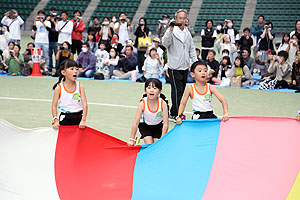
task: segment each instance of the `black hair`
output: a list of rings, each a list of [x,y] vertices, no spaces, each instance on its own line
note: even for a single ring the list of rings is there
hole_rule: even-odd
[[[62,44],[67,44],[68,45],[68,49],[71,49],[71,44],[69,42],[65,41],[61,44],[64,45]]]
[[[288,52],[284,51],[280,51],[278,54],[278,56],[283,57],[284,57],[285,61],[288,59]]]
[[[19,52],[21,50],[21,46],[19,44],[15,44],[15,47],[16,45],[19,49]]]
[[[90,48],[90,46],[88,42],[84,42],[82,45],[82,46],[85,45],[86,45],[87,48]]]
[[[250,29],[247,27],[243,29],[243,32],[248,31],[250,33],[251,33]]]
[[[227,52],[229,54],[230,53],[228,49],[223,49],[221,53],[223,54],[223,53]]]
[[[78,12],[79,12],[81,17],[82,14],[80,10],[74,10],[73,13],[73,15]]]
[[[211,52],[215,55],[213,56],[216,56],[216,52],[215,51],[211,49],[211,50],[208,51],[208,53]]]
[[[60,82],[65,80],[64,74],[63,76],[61,72],[61,71],[71,67],[77,67],[77,68],[79,67],[76,61],[69,59],[64,60],[60,65],[59,68],[59,78],[58,82],[53,85],[53,90],[55,90],[55,89]]]
[[[116,48],[111,48],[110,51],[113,50],[115,51],[115,59],[118,55],[118,52]],[[111,58],[111,55],[108,56]]]
[[[296,26],[299,21],[300,23],[300,20],[296,20],[295,25],[295,30],[297,33],[297,29]]]
[[[267,24],[265,25],[271,25],[272,29],[274,28],[273,25],[274,24],[270,21],[269,21],[265,23]]]
[[[156,51],[157,53],[157,49],[154,47],[150,49],[149,54],[150,55],[152,51]]]
[[[125,49],[129,47],[131,50],[132,51],[133,51],[133,47],[128,45],[125,47]]]
[[[211,22],[213,27],[213,20],[206,20],[205,25],[207,27],[208,22]]]
[[[31,44],[34,48],[35,46],[36,45],[32,42],[28,42],[30,43],[27,43],[26,47],[27,46]]]
[[[69,16],[67,11],[65,10],[64,10],[60,13],[63,14],[63,13],[66,14],[68,16]]]
[[[227,65],[231,65],[231,61],[229,56],[225,56],[221,59],[223,60],[223,59],[227,60]]]
[[[110,20],[110,18],[106,16],[107,17],[103,17],[103,22],[106,18],[109,22]]]
[[[201,54],[201,50],[199,48],[195,48],[195,51],[199,51]]]
[[[119,41],[119,35],[116,33],[114,33],[113,36],[116,35]]]
[[[100,19],[97,17],[93,17],[93,20],[97,19],[98,20]]]
[[[197,61],[193,63],[191,67],[191,72],[194,72],[196,68],[198,65],[202,65],[206,67],[207,69],[207,64],[203,61]]]
[[[159,79],[155,78],[150,78],[146,80],[144,88],[146,90],[147,87],[151,84],[157,88],[161,91],[162,89],[162,83]]]
[[[284,39],[285,36],[288,36],[290,41],[290,36],[288,33],[284,33],[282,39],[282,44],[286,43],[285,42]],[[288,40],[288,42],[289,42],[289,41]]]
[[[140,22],[140,20],[143,19],[145,24],[144,25],[145,29],[147,26],[147,22],[146,18],[142,17],[139,19],[139,24]]]
[[[121,14],[124,14],[126,17],[126,13],[124,12],[120,12],[119,15],[120,18]]]
[[[88,34],[88,35],[92,35],[93,37],[92,41],[95,42],[96,42],[96,36],[94,31],[90,31]],[[88,36],[86,41],[89,41]]]
[[[261,16],[262,17],[264,21],[265,19],[264,15],[259,15],[258,18],[258,20]]]
[[[43,10],[39,10],[37,14],[39,15],[40,13],[46,15],[46,12]]]
[[[249,48],[245,47],[240,50],[242,51],[246,50],[248,53],[250,57],[251,52]]]
[[[242,69],[245,65],[244,60],[242,56],[238,56],[234,59],[236,60],[239,59],[240,61],[240,66]],[[235,66],[235,63],[234,64]]]
[[[276,55],[276,51],[272,50],[269,52],[269,54],[274,55]]]
[[[8,44],[8,46],[12,43],[14,45],[16,44],[12,41],[11,40]]]

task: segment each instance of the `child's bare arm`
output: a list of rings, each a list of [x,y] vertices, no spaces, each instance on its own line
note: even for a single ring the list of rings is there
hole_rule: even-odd
[[[299,113],[296,117],[296,120],[300,121],[300,115]]]
[[[140,121],[144,106],[144,105],[143,101],[141,101],[138,106],[136,115],[132,126],[130,140],[127,142],[128,146],[133,146],[135,141],[135,136],[138,128],[139,122]]]
[[[57,117],[57,109],[60,92],[60,89],[58,85],[55,89],[52,103],[52,113],[54,124],[52,124],[52,127],[57,130],[59,126],[59,121]]]
[[[81,121],[79,125],[79,128],[85,128],[86,124],[87,111],[88,109],[87,100],[86,96],[85,91],[82,85],[80,83],[81,97],[83,112]]]
[[[169,120],[168,119],[168,109],[167,105],[165,101],[163,101],[163,123],[162,136],[163,136],[167,133],[168,129]]]
[[[211,90],[212,94],[216,96],[218,100],[222,103],[223,111],[223,115],[222,119],[223,121],[227,121],[229,119],[228,112],[228,105],[226,100],[222,94],[213,86],[211,86]]]
[[[186,88],[180,104],[178,112],[178,116],[184,112],[186,105],[187,102],[189,97],[192,95],[192,90],[190,86]],[[180,117],[178,117],[176,121],[176,122],[178,125],[182,123],[182,121]]]

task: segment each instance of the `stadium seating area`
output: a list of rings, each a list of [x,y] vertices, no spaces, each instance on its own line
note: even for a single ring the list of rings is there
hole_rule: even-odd
[[[233,20],[235,27],[238,31],[241,24],[242,19],[246,2],[246,0],[242,0],[238,1],[234,0],[203,0],[203,2],[196,21],[194,30],[199,33],[201,29],[205,27],[205,23],[207,19],[211,19],[214,20],[214,26],[218,23],[220,23],[224,24],[224,19],[229,19]]]
[[[1,7],[0,10],[0,15],[3,16],[8,10],[15,9],[17,10],[19,14],[22,18],[25,21],[27,17],[28,17],[35,7],[38,4],[39,0],[29,0],[31,1],[25,0],[0,0]]]
[[[272,21],[274,26],[274,32],[277,33],[281,33],[290,32],[293,28],[294,30],[295,22],[298,18],[300,14],[300,1],[298,0],[291,0],[287,1],[277,0],[272,0],[271,2],[267,0],[257,0],[257,3],[255,13],[253,20],[253,25],[257,25],[257,20],[258,16],[262,14],[265,16],[265,20],[268,21]]]
[[[44,9],[48,12],[51,7],[55,7],[58,11],[66,10],[67,12],[68,10],[69,16],[72,16],[73,11],[75,10],[79,10],[83,13],[88,5],[88,2],[89,4],[90,0],[82,0],[78,1],[66,0],[62,1],[58,0],[50,0]]]
[[[192,3],[192,0],[180,1],[182,0],[167,0],[163,1],[157,0],[151,0],[145,15],[144,16],[147,20],[148,26],[152,31],[156,30],[158,25],[158,19],[162,19],[162,15],[165,14],[171,15],[169,16],[172,18],[173,18],[175,13],[178,9],[185,9],[188,11],[189,11]]]
[[[92,17],[99,17],[101,21],[103,17],[111,17],[115,15],[118,18],[120,12],[126,12],[127,17],[128,17],[132,20],[140,3],[140,0],[123,0],[119,2],[117,2],[113,0],[101,0],[98,5],[93,14]]]

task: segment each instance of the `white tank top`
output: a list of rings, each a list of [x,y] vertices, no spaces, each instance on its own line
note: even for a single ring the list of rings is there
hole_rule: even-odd
[[[143,122],[144,122],[148,125],[156,125],[162,122],[163,120],[163,113],[162,115],[163,107],[163,99],[159,98],[157,100],[157,106],[156,110],[152,111],[149,106],[148,99],[147,97],[144,97],[142,100],[144,104],[143,113]]]
[[[208,82],[206,85],[206,90],[205,92],[201,94],[197,89],[195,86],[195,82],[192,86],[191,84],[190,86],[192,90],[192,98],[191,96],[192,107],[195,113],[195,111],[203,112],[212,111],[213,111],[212,103],[212,99],[211,86]]]
[[[82,110],[82,106],[81,95],[80,84],[79,82],[75,82],[75,87],[74,91],[68,91],[65,86],[63,81],[62,84],[60,82],[58,85],[60,89],[59,104],[59,109],[61,112],[68,113],[73,113],[78,112]]]

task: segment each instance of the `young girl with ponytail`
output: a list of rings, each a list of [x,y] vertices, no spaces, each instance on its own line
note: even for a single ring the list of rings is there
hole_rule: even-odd
[[[87,108],[87,102],[85,92],[83,87],[80,83],[76,81],[79,73],[79,67],[77,63],[73,60],[68,59],[64,61],[60,64],[59,73],[59,79],[57,83],[53,86],[54,94],[52,105],[52,113],[53,117],[52,122],[52,126],[54,129],[58,129],[60,125],[64,126],[79,125],[79,128],[85,128],[86,124]],[[57,106],[61,112],[58,118],[57,116]]]

